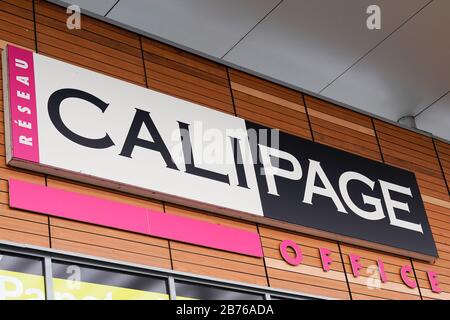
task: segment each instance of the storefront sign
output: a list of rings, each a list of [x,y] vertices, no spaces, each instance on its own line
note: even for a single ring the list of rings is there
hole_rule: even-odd
[[[11,165],[113,188],[304,232],[433,261],[437,252],[414,175],[410,172],[396,168],[265,127],[164,94],[17,48],[8,46],[4,53],[5,114],[7,162]]]

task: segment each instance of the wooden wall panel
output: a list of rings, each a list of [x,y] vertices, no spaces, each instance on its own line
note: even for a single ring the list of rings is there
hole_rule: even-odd
[[[422,292],[422,296],[430,298],[446,298],[445,294],[435,294],[430,291],[430,287],[426,277],[426,270],[432,270],[438,272],[447,271],[438,275],[444,291],[450,292],[450,275],[447,270],[450,266],[450,200],[448,191],[433,143],[432,138],[376,120],[375,121],[375,126],[384,158],[386,163],[406,169],[415,172],[424,203],[426,212],[430,223],[440,258],[434,264],[430,264],[414,260],[413,262]],[[445,145],[440,145],[440,151],[446,150]]]
[[[440,259],[434,264],[425,263],[423,262],[414,260],[413,262],[421,291],[422,297],[427,299],[440,300],[450,300],[450,281],[449,260],[441,261],[444,259]],[[427,275],[427,271],[432,271],[438,274],[437,278],[439,283],[439,287],[443,291],[440,293],[432,292],[429,280]]]
[[[36,0],[36,15],[37,47],[38,52],[70,63],[140,85],[145,86],[145,75],[142,59],[140,40],[138,35],[82,15],[81,24],[81,29],[68,30],[66,23],[68,16],[63,8],[41,0]]]
[[[439,199],[448,200],[448,193],[442,173],[431,138],[378,120],[374,120],[376,130],[385,163],[406,169],[415,173],[422,194]]]
[[[38,184],[44,184],[45,180],[43,176],[31,174],[26,171],[6,167],[5,158],[4,154],[0,156],[0,240],[31,244],[40,246],[49,247],[48,218],[43,216],[18,210],[13,210],[9,208],[9,202],[7,182],[10,178],[23,180]],[[4,144],[0,146],[4,151]],[[5,142],[1,141],[2,144]]]
[[[303,101],[303,97],[301,93],[295,91],[269,82],[233,69],[229,69],[229,74],[235,107],[237,116],[272,128],[276,128],[281,130],[304,138],[311,139],[311,135]]]
[[[48,217],[22,211],[9,209],[9,205],[7,181],[11,178],[16,178],[40,184],[45,184],[44,176],[33,174],[23,170],[13,169],[6,166],[4,133],[3,90],[2,67],[0,63],[0,240],[29,244],[46,247],[49,247],[48,221]],[[32,1],[26,0],[6,0],[0,2],[0,54],[7,43],[12,43],[19,46],[33,50],[35,47],[35,43]]]
[[[373,127],[371,118],[353,111],[343,108],[310,96],[305,96],[306,105],[315,141],[365,157],[381,161],[381,157],[375,134]]]
[[[167,240],[120,230],[56,218],[50,217],[50,229],[51,247],[57,249],[76,252],[118,260],[170,269],[171,267],[169,245]],[[87,185],[73,183],[60,179],[48,178],[47,181],[48,186],[60,189],[89,195],[101,198],[139,206],[159,211],[163,211],[163,207],[162,203],[137,197],[133,197],[98,188],[93,188]]]
[[[407,265],[411,266],[411,259],[356,247],[348,245],[342,244],[341,249],[348,280],[353,299],[398,299],[410,300],[421,299],[418,288],[412,289],[405,285],[400,276],[400,270],[402,266]],[[382,260],[384,264],[385,270],[388,280],[386,283],[378,282],[380,287],[378,290],[375,280],[379,279],[378,274],[372,273],[377,267],[377,262],[378,258]],[[354,277],[351,267],[349,258],[349,254],[355,254],[361,257],[359,262],[362,266],[359,277]],[[410,278],[415,280],[414,276]]]
[[[434,141],[438,155],[447,184],[448,191],[450,192],[450,144],[443,142],[439,140],[434,140]]]
[[[336,242],[324,240],[268,227],[260,226],[259,229],[264,252],[264,257],[270,286],[276,288],[286,289],[305,293],[326,296],[341,299],[349,299],[348,289],[337,243]],[[279,248],[282,240],[291,240],[297,243],[301,248],[303,256],[303,260],[301,264],[297,266],[292,266],[285,262],[281,256]],[[333,262],[329,271],[323,271],[319,253],[320,246],[332,250],[331,257]]]
[[[187,244],[181,243],[174,241],[170,241],[171,256],[174,270],[182,271],[231,280],[267,286],[267,280],[263,260],[259,258],[241,255],[234,253]],[[183,216],[250,231],[257,232],[257,228],[255,224],[209,214],[205,212],[196,210],[192,210],[179,206],[166,204],[165,211],[172,214]]]
[[[147,78],[148,87],[186,100],[228,113],[233,114],[233,108],[230,90],[226,71],[225,67],[216,63],[150,39],[142,39],[143,52]]]
[[[33,16],[33,6],[31,0],[4,0],[0,2],[0,41],[4,41],[14,43],[17,45],[28,48],[33,49],[35,48],[35,40]]]
[[[439,258],[432,264],[414,260],[413,263],[419,280],[419,284],[421,288],[422,296],[427,298],[440,299],[450,299],[450,200],[443,200],[441,199],[439,203],[432,203],[428,202],[428,198],[424,197],[425,206],[431,226],[435,242],[438,249]],[[433,271],[438,273],[439,286],[443,291],[442,293],[438,294],[431,291],[431,287],[426,274],[427,271]]]

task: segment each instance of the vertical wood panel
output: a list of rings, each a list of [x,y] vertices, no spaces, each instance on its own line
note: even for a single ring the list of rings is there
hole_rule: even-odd
[[[430,292],[430,286],[427,280],[425,271],[430,270],[440,272],[439,277],[442,289],[448,293],[450,290],[450,275],[448,271],[450,264],[450,200],[447,188],[445,182],[444,174],[441,169],[432,139],[414,132],[401,128],[376,120],[375,125],[383,154],[386,163],[406,169],[415,173],[425,206],[425,209],[429,220],[440,258],[433,264],[423,262],[415,260],[413,262],[422,292],[423,296],[429,298],[444,298],[445,294],[434,294]],[[445,144],[439,144],[439,149],[443,154],[445,159]]]
[[[437,299],[450,299],[450,201],[441,200],[440,205],[435,204],[425,203],[425,207],[427,211],[433,234],[438,250],[439,257],[434,264],[426,263],[421,261],[413,260],[413,262],[422,292],[423,297]],[[439,286],[443,291],[442,293],[438,294],[431,291],[431,287],[426,272],[428,271],[433,271],[438,273]]]
[[[17,210],[13,210],[9,208],[7,181],[11,178],[16,178],[39,184],[45,184],[44,177],[27,171],[6,167],[4,126],[2,68],[0,63],[0,240],[36,245],[45,247],[49,247],[48,222],[48,217]],[[33,50],[35,45],[33,14],[32,0],[18,0],[16,1],[8,0],[6,1],[0,1],[0,41],[1,43],[0,54],[6,43],[10,43]]]
[[[140,85],[145,86],[144,66],[141,57],[140,43],[139,36],[108,24],[97,21],[85,15],[81,19],[81,29],[68,30],[66,23],[68,16],[63,8],[41,0],[37,0],[35,5],[36,13],[37,45],[38,52],[49,56],[130,82]]]
[[[303,97],[301,93],[294,91],[233,69],[229,69],[230,80],[236,112],[237,116],[269,127],[278,129],[304,138],[311,139],[310,130],[303,102]]]
[[[225,67],[216,63],[150,39],[143,38],[142,43],[148,86],[153,89],[227,113],[233,114],[233,108],[229,86]]]
[[[380,146],[386,163],[412,171],[416,174],[421,193],[436,198],[446,200],[448,199],[448,193],[440,166],[437,158],[432,139],[414,132],[385,123],[378,120],[374,120],[375,126],[379,140]]]
[[[434,140],[437,152],[447,184],[448,191],[450,192],[450,144],[443,142],[439,140]]]
[[[372,118],[358,113],[309,96],[305,96],[306,106],[308,110],[309,118],[315,141],[365,157],[380,161],[381,157],[371,119]]]
[[[0,40],[13,43],[26,48],[35,49],[34,23],[33,22],[33,6],[31,0],[4,0],[0,2]]]

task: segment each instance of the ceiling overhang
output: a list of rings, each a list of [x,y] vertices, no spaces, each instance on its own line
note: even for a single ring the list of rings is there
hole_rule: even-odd
[[[228,1],[216,0],[70,0],[49,0],[54,3],[68,7],[72,3],[80,6],[83,14],[89,15],[228,65],[343,106],[404,126],[398,122],[402,117],[413,116],[418,129],[407,128],[450,141],[450,41],[446,40],[450,31],[450,0],[345,0],[341,1],[325,0],[232,0]],[[368,5],[377,4],[381,10],[381,29],[370,30],[366,25]]]

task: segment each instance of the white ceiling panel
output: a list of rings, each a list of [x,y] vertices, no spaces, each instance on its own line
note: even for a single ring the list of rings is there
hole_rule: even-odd
[[[450,141],[449,125],[450,107],[448,95],[437,101],[442,96],[450,90],[450,18],[450,0],[233,0],[48,0],[66,7],[70,3],[79,4],[84,13],[131,30],[169,43],[232,66],[237,66],[267,79],[276,81],[352,108],[386,119],[396,121],[403,116],[418,114],[428,106],[433,105],[415,119],[418,127]],[[374,4],[381,7],[381,30],[370,30],[366,27],[367,7]]]
[[[157,0],[121,0],[110,12],[107,17],[157,36],[215,57],[221,57],[279,2],[278,0]]]
[[[433,134],[436,136],[441,137],[449,141],[450,141],[450,92],[423,112],[421,113],[415,118],[417,127]]]
[[[322,93],[326,96],[389,119],[396,121],[402,116],[415,115],[421,110],[430,105],[450,89],[450,21],[449,17],[450,7],[450,0],[434,0],[431,4],[358,63]]]
[[[430,0],[342,0],[338,1],[322,0],[286,0],[275,10],[233,49],[223,58],[227,61],[304,89],[314,92],[318,92],[377,44]],[[365,9],[372,4],[378,4],[381,9],[381,30],[369,30],[366,25],[367,14]]]
[[[85,10],[89,11],[96,14],[103,16],[112,8],[117,1],[118,0],[72,0],[68,1],[64,0],[54,0],[56,1],[51,1],[65,6],[76,5],[78,5],[81,9],[81,14]]]

